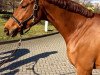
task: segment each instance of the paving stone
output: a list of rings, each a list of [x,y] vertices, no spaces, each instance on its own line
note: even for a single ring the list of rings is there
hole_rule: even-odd
[[[75,70],[74,68],[70,63],[67,57],[66,52],[66,46],[64,41],[60,34],[56,34],[56,35],[49,36],[41,38],[29,40],[27,41],[23,41],[21,46],[19,50],[13,55],[11,60],[0,67],[0,75],[4,74],[11,75],[75,75]],[[0,58],[5,58],[5,57],[10,55],[13,50],[15,50],[17,46],[17,43],[12,43],[8,44],[0,45]],[[93,70],[93,75],[100,75],[100,70]],[[0,59],[1,62],[4,59]]]

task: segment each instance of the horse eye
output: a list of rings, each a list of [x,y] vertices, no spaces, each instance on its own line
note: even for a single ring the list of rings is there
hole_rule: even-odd
[[[29,4],[23,6],[22,4],[22,8],[26,8],[28,5]]]
[[[25,8],[27,6],[22,6],[22,8]]]

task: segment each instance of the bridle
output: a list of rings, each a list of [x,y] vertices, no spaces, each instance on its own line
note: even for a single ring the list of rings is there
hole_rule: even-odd
[[[31,16],[25,20],[21,22],[14,16],[12,15],[11,19],[12,18],[19,26],[20,28],[21,26],[20,34],[22,35],[23,34],[23,30],[26,26],[27,22],[32,19],[34,20],[34,22],[30,23],[32,24],[30,25],[35,24],[35,18],[36,19],[39,8],[38,1],[40,0],[34,0],[33,12]],[[29,27],[29,29],[28,32],[30,29]]]

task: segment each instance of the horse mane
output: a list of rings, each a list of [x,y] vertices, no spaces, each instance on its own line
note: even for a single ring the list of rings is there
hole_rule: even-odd
[[[47,0],[48,2],[55,5],[59,7],[67,10],[72,12],[77,13],[86,17],[90,18],[94,16],[94,13],[90,10],[89,10],[81,5],[73,1],[69,0]]]

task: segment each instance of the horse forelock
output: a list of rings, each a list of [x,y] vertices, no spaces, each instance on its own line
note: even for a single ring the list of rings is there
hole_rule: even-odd
[[[77,13],[86,17],[93,17],[94,15],[94,13],[90,10],[87,9],[81,5],[73,1],[69,0],[47,0],[48,2],[55,5],[59,7],[67,10],[72,12]]]

